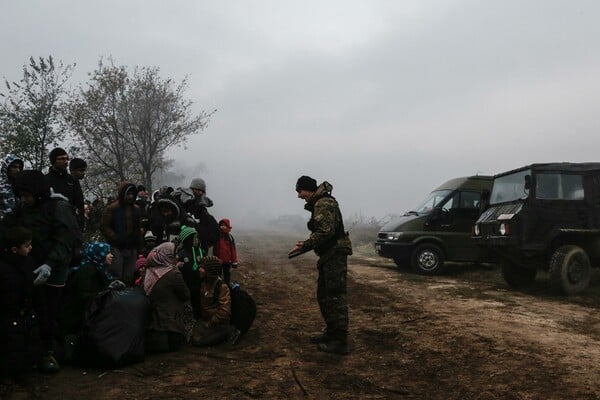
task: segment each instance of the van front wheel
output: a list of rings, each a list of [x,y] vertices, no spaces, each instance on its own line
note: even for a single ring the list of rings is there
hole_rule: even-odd
[[[445,257],[442,249],[435,244],[425,243],[416,247],[412,254],[411,261],[411,265],[414,272],[424,275],[434,275],[440,273],[444,266]]]

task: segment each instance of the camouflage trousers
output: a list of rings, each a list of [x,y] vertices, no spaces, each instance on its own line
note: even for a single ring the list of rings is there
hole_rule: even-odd
[[[319,275],[318,275],[317,298],[321,313],[325,321],[326,325],[327,335],[334,339],[346,342],[348,334],[347,278],[347,254],[334,254],[325,257],[321,257],[317,264]]]

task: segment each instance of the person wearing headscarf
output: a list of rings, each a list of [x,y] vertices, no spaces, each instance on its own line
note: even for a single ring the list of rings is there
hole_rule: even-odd
[[[190,304],[190,292],[179,270],[176,266],[175,244],[171,242],[165,242],[154,248],[148,255],[146,269],[142,285],[144,291],[151,301],[151,320],[146,339],[146,344],[148,352],[167,352],[177,350],[187,339],[191,330],[192,312]]]
[[[82,259],[79,266],[72,268],[66,291],[67,295],[60,314],[59,323],[59,328],[62,336],[69,334],[77,334],[81,331],[84,321],[85,311],[90,302],[103,290],[107,288],[115,279],[108,268],[113,262],[113,255],[111,251],[111,246],[105,242],[91,242],[82,250]]]
[[[8,153],[2,161],[0,168],[0,221],[3,219],[5,215],[11,213],[15,207],[17,202],[17,197],[14,189],[15,179],[18,174],[23,170],[24,162],[18,157]]]

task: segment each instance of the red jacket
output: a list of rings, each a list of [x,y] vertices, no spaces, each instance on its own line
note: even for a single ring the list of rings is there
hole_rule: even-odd
[[[235,241],[232,235],[227,233],[221,233],[220,237],[217,243],[214,248],[214,255],[218,257],[222,263],[227,264],[225,263],[237,264],[238,262]]]

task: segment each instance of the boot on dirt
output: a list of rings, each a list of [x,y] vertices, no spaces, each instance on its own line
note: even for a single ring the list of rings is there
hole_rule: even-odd
[[[325,342],[319,343],[317,347],[320,351],[341,355],[345,355],[349,354],[349,349],[347,343],[339,340],[330,340]]]
[[[309,339],[311,343],[316,344],[324,343],[330,340],[331,339],[326,329],[320,334],[310,335]]]

